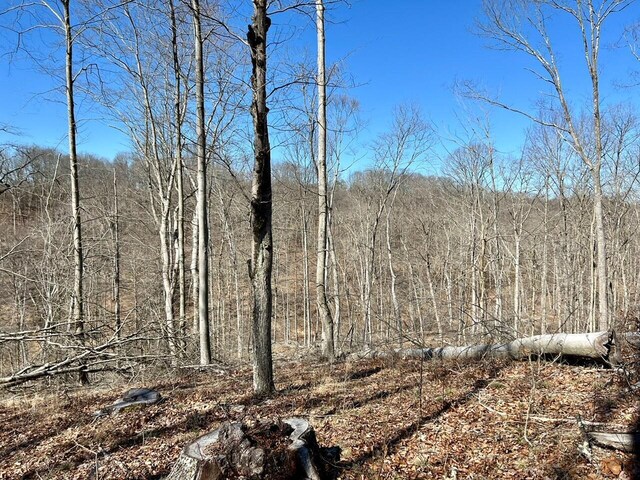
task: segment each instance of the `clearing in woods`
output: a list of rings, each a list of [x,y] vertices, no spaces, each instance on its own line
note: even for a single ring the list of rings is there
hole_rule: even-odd
[[[538,362],[486,362],[476,363],[397,361],[388,359],[340,363],[332,367],[322,364],[279,361],[276,365],[276,396],[261,401],[252,398],[250,369],[239,369],[228,373],[192,372],[172,378],[142,375],[129,382],[124,381],[70,391],[50,385],[48,392],[28,390],[5,393],[0,403],[0,479],[32,478],[37,479],[158,479],[169,473],[183,446],[227,420],[300,416],[311,420],[321,445],[342,447],[341,479],[475,478],[480,479],[569,479],[640,478],[637,454],[625,454],[593,447],[591,460],[578,450],[584,439],[575,419],[616,424],[629,430],[638,430],[638,395],[613,371],[597,367]],[[148,386],[159,390],[167,400],[157,405],[129,410],[114,416],[94,419],[92,413],[117,399],[128,387]]]

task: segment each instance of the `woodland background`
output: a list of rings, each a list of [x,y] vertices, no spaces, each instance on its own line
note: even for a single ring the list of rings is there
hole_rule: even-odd
[[[416,344],[431,346],[505,340],[537,333],[593,331],[599,327],[599,265],[605,265],[610,329],[634,313],[639,297],[639,122],[633,105],[598,103],[598,130],[590,102],[572,102],[568,118],[562,104],[541,104],[520,155],[504,155],[493,145],[489,118],[470,121],[453,148],[442,148],[442,133],[415,105],[398,106],[386,132],[367,144],[359,141],[367,123],[360,118],[358,101],[349,95],[352,81],[344,64],[334,64],[327,71],[328,240],[325,277],[337,351]],[[193,11],[187,3],[137,1],[119,5],[96,2],[74,4],[75,58],[72,63],[76,95],[130,135],[133,149],[111,161],[91,155],[78,155],[78,172],[83,235],[84,343],[78,344],[73,315],[74,251],[69,159],[66,152],[8,141],[0,151],[0,374],[11,384],[17,375],[54,363],[59,372],[82,357],[88,371],[125,370],[139,364],[195,364],[198,358],[198,315],[197,122]],[[247,360],[251,354],[251,288],[246,262],[252,256],[249,229],[251,180],[250,57],[234,26],[243,19],[230,5],[203,1],[201,20],[205,38],[205,80],[208,243],[210,336],[214,359],[223,363]],[[321,329],[315,299],[317,196],[317,98],[314,62],[278,50],[269,79],[273,169],[273,221],[274,249],[272,337],[276,348],[314,347],[319,343]],[[20,5],[2,14],[22,43],[16,55],[41,41],[34,64],[62,74],[64,38],[55,27],[42,36],[28,34],[57,23],[49,11]],[[568,130],[577,131],[584,154],[597,156],[607,253],[599,260],[594,166],[586,163]],[[316,5],[274,3],[272,15],[310,15]],[[634,2],[600,2],[615,9]],[[369,159],[366,169],[354,167],[361,157]],[[539,8],[553,10],[553,2],[541,2]],[[467,98],[482,96],[467,90]]]

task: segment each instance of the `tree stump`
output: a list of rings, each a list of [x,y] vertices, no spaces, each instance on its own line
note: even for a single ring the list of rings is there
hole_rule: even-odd
[[[339,459],[340,451],[338,447],[324,449],[320,448],[315,437],[315,432],[307,420],[300,418],[292,418],[283,420],[257,421],[252,426],[236,422],[225,422],[216,430],[200,437],[185,447],[166,480],[215,480],[237,478],[279,480],[297,479],[324,480],[335,478],[334,466]]]

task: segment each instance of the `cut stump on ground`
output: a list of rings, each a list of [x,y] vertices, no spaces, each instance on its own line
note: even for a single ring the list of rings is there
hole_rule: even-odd
[[[336,478],[335,464],[339,461],[340,451],[338,447],[330,448],[320,448],[317,442],[314,430],[307,420],[300,418],[292,418],[283,420],[260,420],[250,424],[235,422],[225,422],[216,430],[200,437],[185,447],[166,480],[215,480],[237,478],[279,480],[305,479],[314,480],[327,480]]]

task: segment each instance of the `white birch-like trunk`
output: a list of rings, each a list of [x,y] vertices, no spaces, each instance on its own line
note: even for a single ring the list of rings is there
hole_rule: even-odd
[[[196,74],[196,114],[197,158],[197,191],[198,239],[198,310],[199,330],[200,364],[205,366],[211,362],[211,350],[209,308],[209,265],[207,197],[206,156],[206,139],[204,101],[204,75],[203,38],[201,30],[200,4],[199,0],[191,0],[194,30]]]
[[[335,360],[334,332],[333,320],[329,308],[326,290],[327,250],[328,206],[327,189],[327,164],[326,160],[327,148],[327,118],[326,113],[327,107],[325,65],[325,46],[324,5],[323,0],[316,0],[316,13],[317,47],[318,52],[317,61],[318,115],[318,140],[317,144],[318,148],[316,159],[318,190],[318,219],[317,242],[316,271],[316,300],[318,313],[322,327],[322,352],[331,363]]]
[[[391,296],[394,318],[394,327],[397,333],[401,345],[402,345],[403,339],[401,312],[396,290],[397,276],[393,266],[393,260],[391,244],[390,221],[390,209],[387,213],[385,226],[386,238],[386,243],[388,266],[390,277]]]

